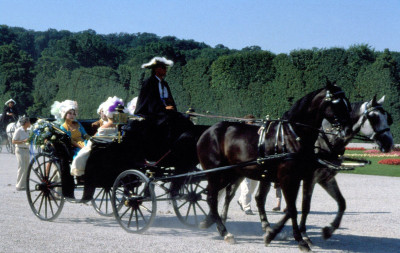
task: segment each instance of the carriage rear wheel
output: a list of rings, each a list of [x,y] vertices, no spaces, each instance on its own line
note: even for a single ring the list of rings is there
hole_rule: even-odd
[[[62,196],[61,169],[59,164],[52,156],[45,154],[37,154],[31,161],[28,167],[26,187],[26,191],[29,204],[33,212],[40,220],[51,221],[58,217],[64,205],[65,200]]]
[[[156,214],[156,201],[154,189],[154,185],[150,182],[149,178],[139,171],[135,170],[128,170],[120,174],[114,182],[112,193],[112,207],[115,218],[123,229],[130,233],[143,233],[150,227]]]
[[[95,191],[93,200],[91,202],[96,212],[103,216],[108,216],[106,217],[112,216],[113,213],[111,199],[112,195],[111,194],[111,187],[108,187],[104,188],[96,188],[96,191]]]
[[[200,177],[195,178],[191,177],[181,187],[179,196],[172,199],[172,202],[174,210],[178,219],[184,224],[191,227],[198,227],[199,223],[206,217],[209,212],[209,207],[206,200],[207,196],[206,191],[206,185],[205,181],[202,181]]]

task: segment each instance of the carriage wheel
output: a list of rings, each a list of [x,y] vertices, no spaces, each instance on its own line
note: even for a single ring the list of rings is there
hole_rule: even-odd
[[[112,205],[114,216],[123,229],[131,233],[143,233],[150,227],[154,219],[156,212],[156,201],[154,189],[154,186],[144,174],[136,170],[128,170],[120,174],[114,182],[112,194]]]
[[[51,221],[58,217],[63,207],[65,200],[62,196],[61,172],[59,164],[50,156],[46,154],[37,154],[31,161],[28,168],[26,189],[28,201],[31,208],[34,213],[40,220]]]
[[[91,202],[96,212],[103,216],[112,216],[113,213],[111,199],[112,195],[111,194],[111,190],[110,186],[105,188],[96,188],[96,191],[95,191],[93,200]]]
[[[190,178],[186,183],[182,185],[179,196],[172,199],[173,207],[176,214],[179,220],[184,224],[191,227],[198,227],[199,223],[206,217],[209,212],[209,207],[207,203],[206,183],[199,178]]]

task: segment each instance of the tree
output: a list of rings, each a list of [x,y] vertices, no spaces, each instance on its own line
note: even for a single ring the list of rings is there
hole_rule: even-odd
[[[31,97],[33,76],[32,70],[33,68],[33,61],[25,52],[21,50],[13,43],[12,44],[0,46],[0,90],[2,94],[0,96],[0,101],[5,101],[12,98],[17,102],[17,107],[20,112],[24,112],[26,108],[31,105],[32,101]]]

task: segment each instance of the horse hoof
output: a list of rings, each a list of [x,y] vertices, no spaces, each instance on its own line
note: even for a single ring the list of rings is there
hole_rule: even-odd
[[[207,219],[206,219],[202,221],[201,221],[198,226],[199,229],[206,229],[210,227],[214,222],[211,221]]]
[[[235,244],[236,242],[236,241],[233,234],[228,233],[224,238],[224,241],[230,244]]]
[[[311,249],[307,243],[307,242],[303,240],[304,241],[300,241],[299,243],[299,247],[301,251],[310,252],[311,250]]]
[[[307,237],[302,239],[308,244],[308,246],[312,247],[313,245],[313,244],[310,238]]]
[[[268,231],[265,235],[264,233],[263,239],[264,239],[265,246],[268,246],[271,242],[273,240],[272,231]]]
[[[311,248],[313,245],[313,244],[311,240],[306,232],[303,232],[302,234],[302,238]]]
[[[331,227],[324,227],[322,230],[322,234],[324,239],[326,240],[330,238],[331,237],[333,232],[333,228]]]

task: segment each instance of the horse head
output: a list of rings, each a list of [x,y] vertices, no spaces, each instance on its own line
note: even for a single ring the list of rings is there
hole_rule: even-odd
[[[344,92],[340,87],[327,81],[326,87],[310,93],[295,103],[289,111],[285,113],[284,118],[288,119],[293,122],[297,122],[316,128],[320,128],[324,118],[339,131],[342,136],[344,136],[350,133],[352,128],[350,118],[351,106]],[[313,129],[313,132],[317,133]],[[308,133],[304,134],[308,136]]]
[[[384,95],[378,102],[375,95],[371,101],[362,104],[360,110],[361,115],[357,123],[353,126],[353,130],[359,130],[361,133],[377,143],[381,152],[390,152],[392,149],[394,144],[393,137],[390,131],[390,126],[393,122],[391,116],[388,112],[384,110],[383,105],[385,97]]]
[[[350,134],[352,129],[350,117],[350,113],[352,109],[350,104],[343,90],[339,87],[334,84],[328,82],[325,88],[322,92],[325,90],[325,96],[324,100],[321,105],[324,109],[320,115],[325,119],[332,124],[332,126],[338,129],[342,136],[346,136]]]

